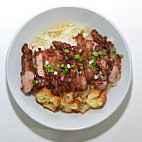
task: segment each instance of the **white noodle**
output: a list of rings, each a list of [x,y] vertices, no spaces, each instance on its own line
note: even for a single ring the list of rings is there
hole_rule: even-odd
[[[73,46],[77,45],[76,44],[75,40],[72,38],[76,36],[81,32],[79,31],[84,31],[85,38],[89,38],[89,39],[91,38],[90,33],[90,29],[89,28],[81,24],[75,23],[57,23],[53,25],[44,29],[34,38],[33,39],[30,44],[30,47],[29,47],[34,53],[35,49],[37,52],[39,47],[40,48],[43,50],[48,49],[51,45],[52,47],[52,42],[54,41],[58,41],[65,42],[72,45]]]

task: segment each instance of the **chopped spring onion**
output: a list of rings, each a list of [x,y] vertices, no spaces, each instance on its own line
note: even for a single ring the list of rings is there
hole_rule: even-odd
[[[21,76],[21,80],[23,80],[23,76]]]
[[[82,66],[84,64],[80,63],[78,65]]]
[[[47,68],[48,68],[49,65],[45,64],[44,63],[44,67]]]
[[[64,70],[63,71],[64,73],[68,73],[69,71],[67,66],[64,66]]]
[[[83,69],[83,66],[80,66],[80,69]]]
[[[61,64],[62,69],[65,65],[63,64]]]
[[[65,73],[63,72],[60,73],[61,76],[65,76]]]
[[[62,43],[60,42],[62,41],[57,41],[58,44]]]
[[[35,85],[39,83],[37,80],[34,80],[33,83],[33,85]]]
[[[68,82],[71,82],[72,79],[68,78]]]
[[[112,56],[111,59],[114,60],[115,60],[115,56]]]
[[[114,47],[112,48],[111,49],[111,53],[115,53],[116,52],[116,48]]]
[[[65,60],[68,60],[68,58],[69,57],[65,56]]]
[[[93,66],[90,64],[86,65],[91,68]]]
[[[102,55],[102,51],[99,51],[99,55],[101,56]]]
[[[107,54],[106,50],[104,53],[105,57]]]
[[[44,64],[45,67],[50,74],[50,72],[53,73],[54,72],[54,68],[50,65]]]
[[[80,34],[83,34],[84,32],[84,30],[82,30],[81,29]]]
[[[119,57],[122,58],[125,56],[123,54],[119,54]]]
[[[80,55],[79,54],[75,54],[74,57],[74,59],[79,59]]]
[[[78,55],[80,54],[75,54],[74,57],[74,59],[79,59],[79,61],[83,61],[83,56]]]
[[[79,59],[80,62],[84,61],[83,60],[83,56],[80,56]]]
[[[98,69],[95,65],[94,67],[94,72],[97,72],[98,70]]]
[[[108,70],[108,66],[104,67]]]
[[[72,66],[71,64],[71,68],[75,68],[75,67],[74,63]]]
[[[100,78],[102,76],[99,74],[97,74],[97,78]]]
[[[55,67],[59,68],[60,66],[58,63],[54,62]]]
[[[36,69],[37,69],[37,67],[34,63],[33,67]]]
[[[67,49],[64,50],[65,53],[69,53],[70,51]]]
[[[97,56],[99,56],[99,52],[97,52],[93,51],[92,54],[92,55]]]
[[[73,72],[74,74],[76,72],[76,68]]]
[[[50,68],[48,68],[48,72],[54,73],[52,72],[54,72],[54,68],[52,67]]]

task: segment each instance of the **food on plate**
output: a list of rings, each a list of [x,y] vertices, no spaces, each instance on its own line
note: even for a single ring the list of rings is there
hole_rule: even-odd
[[[107,40],[107,37],[99,34],[96,29],[91,29],[83,25],[75,23],[58,23],[54,25],[45,29],[33,39],[29,45],[25,43],[22,48],[22,60],[21,83],[22,85],[21,90],[26,94],[30,94],[35,93],[36,101],[41,104],[46,108],[54,112],[60,110],[64,112],[79,112],[83,114],[91,108],[96,109],[103,108],[106,102],[107,98],[106,94],[108,87],[116,83],[120,79],[121,75],[121,59],[123,58],[123,54],[118,54],[114,45],[111,41]]]
[[[36,92],[36,96],[35,94],[37,102],[43,105],[44,107],[50,109],[48,110],[56,111],[58,107],[60,104],[60,97],[52,95],[50,90],[49,90],[45,87],[40,90],[41,91]]]

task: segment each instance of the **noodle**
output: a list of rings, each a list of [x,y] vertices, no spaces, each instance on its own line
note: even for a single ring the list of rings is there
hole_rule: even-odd
[[[47,49],[51,46],[53,41],[58,41],[65,42],[73,46],[76,46],[76,41],[72,38],[78,35],[82,30],[84,32],[83,35],[86,38],[91,39],[91,37],[90,33],[91,29],[81,24],[77,23],[69,23],[65,22],[67,23],[57,23],[51,26],[47,27],[41,31],[38,35],[34,37],[30,44],[30,47],[29,47],[34,53],[34,51],[38,51],[38,48],[41,48],[43,50]]]

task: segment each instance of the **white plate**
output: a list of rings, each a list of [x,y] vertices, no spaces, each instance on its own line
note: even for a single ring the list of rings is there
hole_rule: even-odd
[[[124,99],[127,93],[131,80],[131,56],[127,45],[122,35],[119,31],[110,21],[96,13],[82,8],[67,7],[65,8],[57,8],[50,10],[44,12],[36,16],[27,22],[18,32],[15,36],[10,46],[7,54],[6,63],[6,68],[7,80],[11,93],[19,106],[26,114],[37,122],[43,125],[54,129],[63,130],[77,130],[87,128],[97,124],[101,122],[110,116],[120,105]],[[124,54],[124,57],[122,61],[122,76],[120,80],[117,84],[117,86],[111,89],[107,96],[107,100],[106,104],[103,109],[93,110],[88,111],[87,113],[83,115],[82,114],[68,113],[70,114],[64,113],[59,111],[59,112],[54,113],[45,109],[40,105],[36,103],[34,96],[29,97],[22,93],[20,89],[21,85],[20,79],[21,63],[21,47],[25,42],[29,43],[33,37],[45,27],[52,24],[56,22],[61,22],[64,21],[69,21],[78,22],[89,26],[89,27],[97,29],[99,33],[106,36],[113,41],[118,52]]]

